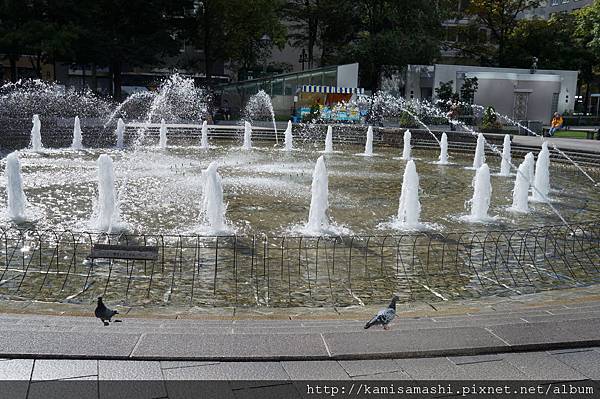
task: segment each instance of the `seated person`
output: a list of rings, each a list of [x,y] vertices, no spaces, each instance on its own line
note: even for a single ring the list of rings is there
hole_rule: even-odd
[[[551,122],[551,127],[548,134],[550,137],[554,135],[557,130],[561,130],[563,126],[563,117],[557,112],[555,112]]]

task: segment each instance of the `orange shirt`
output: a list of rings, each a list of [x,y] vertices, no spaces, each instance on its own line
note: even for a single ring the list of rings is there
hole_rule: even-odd
[[[552,122],[551,120],[551,125],[554,129],[555,128],[562,126],[563,122],[563,118],[560,116],[556,117],[553,117]]]

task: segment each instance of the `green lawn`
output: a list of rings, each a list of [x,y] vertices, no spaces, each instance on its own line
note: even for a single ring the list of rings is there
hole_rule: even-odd
[[[587,135],[587,132],[583,131],[573,130],[560,130],[562,131],[557,131],[553,137],[566,138],[586,139]]]

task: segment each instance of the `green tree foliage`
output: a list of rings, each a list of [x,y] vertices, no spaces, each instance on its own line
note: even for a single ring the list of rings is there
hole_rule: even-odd
[[[460,89],[460,100],[467,104],[473,104],[475,95],[478,89],[478,85],[479,85],[477,77],[471,78],[465,78],[463,84]]]
[[[489,106],[485,109],[482,121],[481,132],[498,132],[502,130],[502,125],[497,116],[493,107]]]
[[[479,42],[478,51],[482,51],[482,58],[486,58],[491,57],[499,66],[506,66],[509,59],[506,54],[506,48],[509,37],[513,32],[517,24],[518,17],[525,11],[541,5],[539,0],[470,0],[469,5],[466,10],[467,16],[473,17],[473,21],[466,33],[470,33],[469,45]],[[486,27],[491,34],[492,44],[485,44],[480,41],[474,40],[473,35],[479,35],[479,27]],[[463,49],[468,49],[469,46],[464,46]]]

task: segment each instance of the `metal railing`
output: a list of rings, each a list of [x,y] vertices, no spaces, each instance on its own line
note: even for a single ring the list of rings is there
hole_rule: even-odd
[[[591,222],[569,226],[548,226],[523,230],[439,233],[435,232],[410,233],[391,236],[306,237],[224,236],[109,235],[100,233],[8,228],[0,230],[0,297],[65,302],[89,302],[101,294],[111,301],[132,305],[171,304],[190,306],[266,305],[271,306],[305,306],[365,304],[386,301],[394,292],[406,301],[426,300],[434,301],[495,295],[515,295],[550,289],[580,286],[600,281],[600,224]],[[91,248],[97,243],[158,247],[157,260],[90,259]]]

